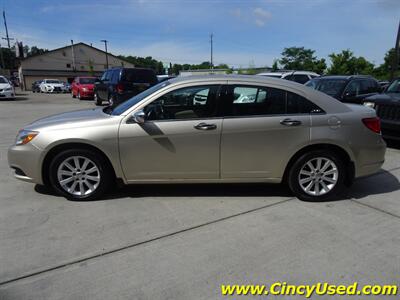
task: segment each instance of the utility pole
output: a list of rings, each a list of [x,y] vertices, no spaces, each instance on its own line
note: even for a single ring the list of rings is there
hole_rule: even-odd
[[[10,45],[10,40],[13,40],[13,38],[9,38],[7,24],[6,19],[5,10],[3,10],[3,16],[5,28],[6,33],[6,37],[4,39],[4,37],[1,39],[7,40],[9,50],[11,48]]]
[[[212,69],[214,68],[213,63],[213,33],[211,33],[210,36],[211,52],[210,62],[211,68]]]
[[[394,60],[393,64],[391,68],[391,80],[393,80],[395,76],[396,71],[397,71],[399,66],[400,52],[400,21],[399,24],[397,35],[396,44],[394,50],[395,51],[394,56]]]
[[[108,41],[106,40],[101,40],[102,43],[103,41],[105,45],[106,59],[106,67],[108,70],[109,66],[108,59],[108,54],[107,45]]]
[[[72,59],[72,66],[74,73],[76,70],[75,58],[74,49],[74,44],[72,39],[71,38],[71,43]]]

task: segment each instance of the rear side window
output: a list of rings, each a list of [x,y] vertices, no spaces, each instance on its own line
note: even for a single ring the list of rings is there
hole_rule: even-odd
[[[361,94],[365,94],[378,92],[380,90],[378,86],[378,83],[371,79],[367,79],[362,81],[361,90]]]
[[[239,116],[262,115],[285,114],[285,106],[286,96],[285,91],[273,88],[256,87],[240,86],[236,86],[231,90],[233,97],[233,101],[227,108],[226,114],[229,116]]]
[[[287,114],[302,114],[319,113],[323,113],[323,110],[316,105],[314,103],[299,95],[291,92],[287,92]]]
[[[297,94],[279,89],[267,87],[234,86],[229,88],[231,101],[226,105],[225,112],[225,116],[245,116],[268,115],[302,114],[319,113],[323,113],[324,111],[312,102]]]
[[[154,71],[150,70],[140,69],[124,69],[123,72],[122,80],[125,81],[135,83],[143,83],[156,84],[158,81]]]
[[[116,83],[119,81],[120,69],[114,69],[113,71],[112,69],[111,82]]]

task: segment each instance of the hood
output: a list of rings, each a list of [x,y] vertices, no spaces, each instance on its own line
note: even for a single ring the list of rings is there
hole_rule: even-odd
[[[364,102],[365,101],[371,101],[376,103],[399,104],[400,106],[400,93],[385,93],[383,94],[379,94],[375,95],[365,98]]]
[[[12,86],[8,83],[0,83],[0,89],[8,88]]]
[[[92,109],[81,110],[63,113],[50,116],[40,119],[24,127],[24,129],[28,130],[32,130],[55,129],[70,128],[88,126],[90,123],[100,121],[113,117],[103,112],[101,107]]]

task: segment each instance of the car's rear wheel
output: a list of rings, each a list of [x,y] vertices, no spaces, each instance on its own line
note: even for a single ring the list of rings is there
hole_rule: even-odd
[[[317,150],[301,155],[295,162],[290,169],[288,179],[289,186],[295,196],[302,200],[309,201],[324,201],[333,199],[339,195],[343,188],[346,177],[346,169],[342,158],[334,152],[328,151]]]
[[[99,106],[102,105],[102,102],[98,96],[96,92],[94,94],[94,99],[95,105]]]
[[[60,194],[71,200],[90,200],[97,199],[106,192],[109,187],[112,180],[110,167],[103,157],[90,150],[80,149],[71,149],[62,152],[55,156],[50,164],[49,175],[49,180],[53,188]]]

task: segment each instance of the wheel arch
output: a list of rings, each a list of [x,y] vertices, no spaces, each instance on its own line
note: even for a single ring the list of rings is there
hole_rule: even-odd
[[[323,143],[314,144],[308,145],[302,148],[295,153],[290,159],[286,166],[282,180],[282,182],[287,182],[290,169],[299,157],[308,152],[315,150],[328,150],[332,151],[340,156],[343,160],[347,169],[345,183],[347,185],[351,185],[354,179],[355,175],[355,165],[350,154],[343,148],[335,144]]]
[[[59,153],[66,150],[75,149],[82,149],[89,150],[99,155],[106,161],[107,165],[112,172],[113,179],[117,179],[114,167],[107,155],[103,151],[96,147],[92,145],[84,143],[78,142],[70,142],[56,145],[47,152],[43,160],[41,173],[42,177],[42,180],[45,185],[50,185],[49,176],[49,170],[50,164],[53,158]]]

